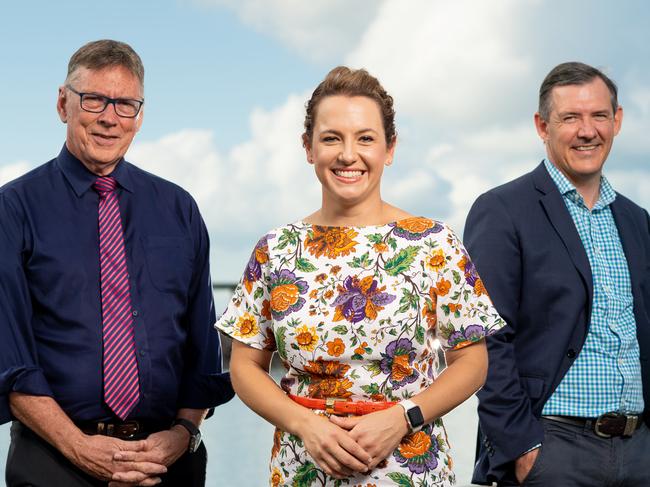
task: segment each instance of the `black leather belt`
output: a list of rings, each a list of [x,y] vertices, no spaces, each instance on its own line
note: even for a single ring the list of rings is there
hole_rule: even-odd
[[[75,423],[78,428],[86,434],[91,435],[103,435],[125,440],[130,440],[139,438],[143,438],[153,433],[169,429],[173,420],[163,421],[165,420],[131,420],[122,422],[118,421],[81,421]]]
[[[553,421],[582,427],[586,427],[594,431],[596,435],[604,438],[619,437],[617,436],[630,437],[640,427],[643,421],[640,415],[630,415],[619,413],[607,413],[595,418],[586,418],[570,416],[543,416],[541,417]]]

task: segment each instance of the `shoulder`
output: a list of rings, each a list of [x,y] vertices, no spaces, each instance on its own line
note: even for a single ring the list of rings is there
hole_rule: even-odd
[[[37,185],[46,183],[50,178],[53,172],[58,171],[58,167],[56,165],[56,159],[52,159],[46,163],[39,166],[27,172],[21,176],[7,183],[0,187],[0,194],[4,196],[16,192],[35,189]]]
[[[170,198],[185,200],[194,203],[194,200],[190,193],[180,186],[159,176],[144,170],[133,164],[125,160],[124,163],[127,167],[133,182],[139,189],[144,189],[147,191],[152,191],[164,198]]]

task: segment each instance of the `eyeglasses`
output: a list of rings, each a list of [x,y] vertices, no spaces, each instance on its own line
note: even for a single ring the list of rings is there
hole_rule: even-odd
[[[145,100],[130,99],[126,98],[112,98],[94,93],[85,93],[77,91],[69,85],[65,85],[67,89],[80,96],[80,106],[85,111],[93,113],[101,113],[107,108],[108,104],[112,104],[117,115],[124,118],[135,118],[138,114]]]

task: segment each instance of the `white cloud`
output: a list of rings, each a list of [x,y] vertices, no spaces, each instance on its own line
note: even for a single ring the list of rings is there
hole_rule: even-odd
[[[325,61],[330,62],[342,56],[357,44],[368,24],[373,18],[382,2],[375,0],[356,0],[352,1],[340,0],[315,1],[293,0],[194,0],[199,4],[210,6],[222,6],[234,11],[243,22],[258,31],[275,37],[290,49],[295,51],[309,61]]]
[[[416,0],[407,2],[393,0],[384,2],[379,13],[364,35],[362,41],[346,58],[350,65],[367,68],[378,76],[396,99],[397,106],[403,113],[423,119],[428,118],[437,126],[453,123],[471,124],[493,119],[497,113],[502,115],[511,98],[521,92],[521,83],[531,72],[532,60],[517,50],[520,45],[516,37],[515,20],[521,10],[537,2],[508,0],[496,2],[478,2],[470,0],[447,1]]]
[[[27,161],[18,161],[4,165],[0,165],[0,187],[8,182],[13,180],[27,172],[35,166]]]

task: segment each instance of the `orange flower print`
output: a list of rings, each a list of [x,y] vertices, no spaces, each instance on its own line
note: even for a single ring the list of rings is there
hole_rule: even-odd
[[[391,224],[394,228],[395,235],[410,240],[418,240],[432,233],[437,233],[441,231],[443,227],[439,223],[429,219],[420,217],[413,217],[404,219]]]
[[[280,470],[276,467],[274,467],[272,471],[271,476],[270,482],[272,487],[277,487],[283,484],[284,480],[284,479]]]
[[[323,273],[319,273],[315,278],[315,281],[319,283],[323,283],[327,278],[327,275]]]
[[[373,245],[373,249],[377,252],[382,253],[387,251],[388,250],[388,246],[384,243],[382,242],[378,242],[380,243],[376,243]]]
[[[345,349],[345,345],[341,338],[335,338],[334,340],[326,343],[329,356],[330,355],[336,357],[338,357],[344,353]]]
[[[299,288],[294,284],[284,284],[274,288],[271,293],[271,306],[274,311],[281,312],[285,311],[298,300]]]
[[[316,289],[312,289],[309,294],[309,297],[312,299],[316,299],[318,295],[318,290]]]
[[[422,431],[417,432],[407,436],[400,444],[398,448],[400,453],[404,458],[409,459],[424,455],[429,449],[431,445],[431,437],[426,433]]]
[[[427,268],[435,272],[438,272],[445,267],[446,261],[445,255],[442,249],[437,249],[427,256],[425,263],[426,263]]]
[[[325,299],[331,299],[333,297],[334,293],[331,289],[329,290],[327,290],[324,294]]]
[[[449,303],[448,305],[450,313],[455,313],[461,309],[462,309],[462,304],[458,303]]]
[[[309,397],[318,398],[336,397],[347,398],[353,395],[349,389],[353,386],[351,381],[345,377],[345,373],[350,369],[349,365],[336,361],[319,360],[315,361],[309,361],[305,367],[305,371],[311,375],[311,382],[308,388]]]
[[[422,317],[426,319],[430,329],[436,328],[437,320],[437,315],[435,302],[433,302],[427,299],[423,307],[422,312]]]
[[[340,266],[336,265],[331,267],[330,272],[332,275],[336,275],[340,272],[341,268]]]
[[[271,318],[270,301],[265,299],[264,301],[263,299],[261,314],[266,320],[271,320]]]
[[[443,278],[436,283],[435,293],[439,296],[444,296],[448,293],[451,288],[451,282]]]
[[[254,336],[259,333],[259,329],[256,318],[246,311],[238,320],[236,325],[236,329],[234,332],[234,336],[245,338],[249,338]]]
[[[413,373],[412,367],[410,366],[408,354],[404,354],[400,355],[394,355],[391,372],[391,380],[396,383],[402,382],[405,378],[410,377]]]
[[[296,341],[300,349],[308,351],[313,351],[318,341],[318,337],[315,327],[309,327],[306,325],[296,328]]]
[[[367,342],[363,341],[356,349],[355,347],[354,353],[360,355],[362,355],[366,353],[365,347],[369,346],[368,345]]]
[[[279,428],[275,428],[273,439],[273,444],[271,454],[271,458],[274,458],[279,452],[281,445],[282,432]]]
[[[329,258],[334,258],[348,255],[355,250],[357,243],[354,239],[358,233],[350,228],[313,226],[311,231],[305,239],[304,244],[306,249],[313,255],[317,257],[325,256]]]
[[[474,288],[474,292],[476,296],[480,296],[484,294],[488,294],[481,279],[477,278],[475,282]]]

